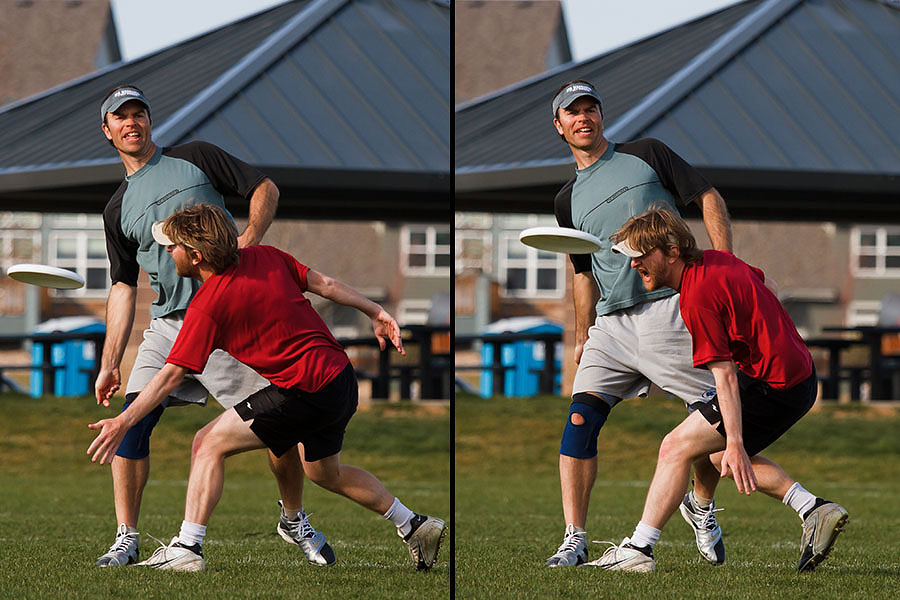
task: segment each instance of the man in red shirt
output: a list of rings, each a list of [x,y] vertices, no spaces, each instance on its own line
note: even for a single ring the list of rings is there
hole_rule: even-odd
[[[320,486],[351,499],[392,521],[405,541],[417,570],[429,569],[434,563],[447,525],[440,519],[414,513],[386,490],[379,480],[363,469],[341,463],[339,456],[345,429],[357,406],[357,381],[348,357],[304,295],[306,290],[361,311],[372,319],[374,333],[383,351],[388,339],[404,355],[398,322],[380,306],[344,284],[298,263],[293,257],[271,246],[256,246],[238,250],[236,228],[223,210],[210,204],[199,204],[178,211],[153,227],[154,238],[170,252],[180,276],[198,279],[203,283],[188,306],[183,326],[163,367],[132,404],[117,417],[88,425],[101,431],[87,451],[102,463],[111,459],[128,429],[162,402],[186,374],[202,371],[211,352],[219,347],[258,372],[272,383],[218,416],[195,435],[184,519],[179,534],[140,565],[163,569],[192,571],[205,569],[201,546],[209,518],[223,491],[225,457],[266,446],[278,457],[301,442],[301,457],[307,476]]]
[[[654,209],[628,220],[612,237],[614,250],[631,257],[631,265],[640,275],[646,290],[668,287],[680,292],[680,311],[693,340],[693,366],[711,370],[716,384],[716,397],[706,404],[698,403],[687,418],[663,439],[657,463],[640,522],[631,537],[608,549],[601,558],[588,565],[612,570],[655,571],[652,548],[665,524],[679,505],[688,481],[691,463],[706,454],[722,476],[732,477],[740,494],[758,490],[794,508],[803,522],[799,571],[811,571],[828,555],[848,519],[848,512],[837,504],[812,495],[773,462],[758,455],[802,417],[816,401],[817,379],[809,352],[791,320],[768,285],[764,273],[724,251],[700,251],[686,223],[669,210]]]

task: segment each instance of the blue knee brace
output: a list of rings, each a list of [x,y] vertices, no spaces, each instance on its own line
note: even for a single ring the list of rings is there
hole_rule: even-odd
[[[578,393],[573,396],[573,401],[570,407],[570,411],[563,434],[560,449],[561,455],[582,459],[592,458],[597,455],[597,440],[599,433],[609,414],[611,407],[608,402],[593,394],[583,393]],[[572,420],[575,415],[581,416],[583,421],[580,425],[573,424]]]
[[[149,446],[150,437],[153,429],[158,422],[164,410],[164,406],[160,405],[150,413],[144,417],[127,432],[115,455],[131,459],[142,459],[147,457],[150,451]],[[123,413],[138,395],[133,393],[126,396],[126,401],[123,406]]]

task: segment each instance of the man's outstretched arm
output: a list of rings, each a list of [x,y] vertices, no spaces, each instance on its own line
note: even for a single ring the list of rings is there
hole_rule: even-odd
[[[386,348],[385,338],[389,339],[401,354],[405,355],[400,334],[400,329],[397,321],[378,304],[364,296],[351,287],[333,278],[310,269],[307,274],[307,286],[309,291],[342,305],[349,306],[361,311],[372,320],[374,332],[382,351]]]

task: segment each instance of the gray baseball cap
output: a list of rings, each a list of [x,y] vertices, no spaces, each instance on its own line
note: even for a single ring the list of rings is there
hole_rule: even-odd
[[[139,89],[132,87],[122,87],[110,93],[102,103],[100,112],[101,120],[104,120],[106,114],[110,112],[115,112],[123,103],[133,100],[138,101],[146,106],[148,113],[150,112],[150,103]]]
[[[552,105],[552,111],[555,118],[560,107],[566,108],[577,99],[583,96],[589,96],[594,98],[602,107],[602,101],[600,95],[592,85],[585,82],[573,82],[558,93],[553,100]]]

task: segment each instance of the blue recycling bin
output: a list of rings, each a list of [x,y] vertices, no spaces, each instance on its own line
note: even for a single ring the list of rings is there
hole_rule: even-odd
[[[80,396],[90,393],[90,373],[98,359],[94,342],[79,340],[68,340],[63,342],[53,344],[51,350],[51,364],[59,368],[54,371],[54,386],[52,392],[54,396]],[[92,317],[66,317],[47,321],[35,328],[34,333],[105,332],[105,326],[103,322]],[[33,369],[30,376],[30,396],[38,397],[47,392],[43,389],[43,372],[39,369]],[[43,343],[35,342],[32,346],[32,364],[39,367],[43,362]]]
[[[504,396],[532,396],[539,393],[540,371],[544,368],[545,352],[544,343],[530,340],[522,340],[500,345],[501,364],[507,368],[504,372]],[[501,320],[487,326],[485,330],[485,335],[505,333],[563,333],[563,326],[545,319],[534,317],[517,317]],[[495,374],[492,369],[481,370],[479,392],[482,397],[490,397],[493,393],[493,385]],[[554,379],[554,393],[561,393],[561,343],[558,343],[555,354],[557,374]],[[493,365],[495,345],[485,343],[482,348],[482,366],[489,367]]]

